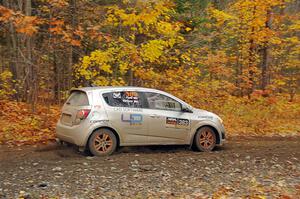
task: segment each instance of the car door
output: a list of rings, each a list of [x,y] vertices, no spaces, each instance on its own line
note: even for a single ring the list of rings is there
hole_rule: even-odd
[[[151,92],[144,92],[145,97],[147,101],[148,105],[146,109],[144,109],[144,117],[148,120],[149,124],[148,133],[149,140],[149,144],[187,144],[188,140],[190,128],[190,123],[191,113],[183,112],[181,103],[174,99],[168,96],[159,93]]]
[[[108,118],[111,125],[117,130],[120,135],[122,139],[121,145],[141,145],[147,143],[148,126],[147,125],[147,118],[144,118],[142,111],[143,111],[142,106],[142,102],[140,93],[133,90],[124,90],[120,91],[116,91],[104,93],[103,97],[106,102],[106,106],[105,108],[107,112]]]

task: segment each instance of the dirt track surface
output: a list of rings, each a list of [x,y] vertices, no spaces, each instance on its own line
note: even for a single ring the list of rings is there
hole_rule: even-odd
[[[123,148],[115,155],[108,157],[89,157],[79,153],[73,148],[51,144],[46,146],[10,148],[6,146],[0,146],[0,198],[16,198],[20,196],[27,198],[48,198],[52,197],[69,198],[210,198],[225,194],[229,198],[248,198],[256,196],[265,196],[269,198],[277,198],[281,197],[300,198],[300,137],[296,138],[266,138],[240,139],[236,138],[228,141],[224,147],[220,147],[210,153],[193,152],[186,147],[171,146],[147,147],[135,147]]]

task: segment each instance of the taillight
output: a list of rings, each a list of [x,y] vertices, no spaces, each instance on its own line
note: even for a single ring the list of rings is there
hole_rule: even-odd
[[[82,120],[87,118],[91,110],[89,109],[82,109],[78,111],[76,117],[76,119],[78,119]]]

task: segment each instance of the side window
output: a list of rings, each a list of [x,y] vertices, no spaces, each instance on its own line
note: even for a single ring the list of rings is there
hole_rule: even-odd
[[[103,96],[104,99],[108,105],[115,107],[125,107],[138,108],[142,108],[142,102],[141,95],[139,92],[131,91],[124,91],[120,92],[114,92],[104,93]]]
[[[146,92],[145,95],[148,101],[148,105],[150,109],[168,110],[175,111],[181,111],[181,104],[175,100],[167,96],[157,93]]]

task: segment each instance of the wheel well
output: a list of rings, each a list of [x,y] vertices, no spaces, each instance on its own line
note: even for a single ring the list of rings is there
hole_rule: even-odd
[[[192,142],[192,146],[194,144],[194,140],[197,133],[199,129],[203,128],[204,127],[208,127],[212,129],[213,129],[214,132],[216,136],[216,144],[220,144],[220,136],[216,128],[210,125],[205,125],[198,127],[195,133],[194,134]]]
[[[121,146],[120,145],[120,138],[118,134],[115,129],[111,128],[112,127],[103,126],[101,127],[99,127],[93,130],[91,134],[90,134],[86,143],[86,148],[88,148],[88,145],[90,138],[95,131],[102,129],[108,129],[112,131],[116,137],[117,141],[117,147]]]

